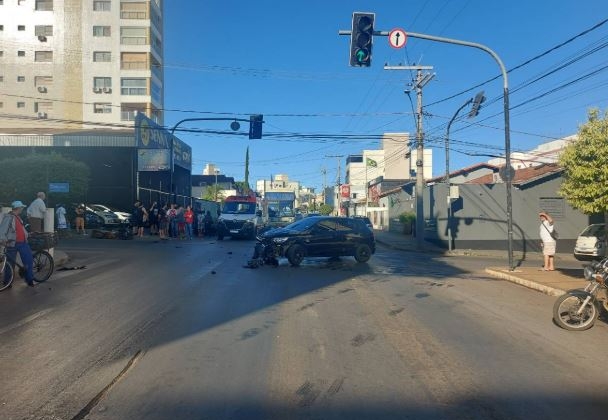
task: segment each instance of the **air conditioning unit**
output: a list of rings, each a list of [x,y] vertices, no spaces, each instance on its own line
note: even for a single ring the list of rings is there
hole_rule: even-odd
[[[39,90],[37,91],[41,93],[45,93],[47,92],[47,88],[44,86],[38,86],[37,90]]]
[[[107,88],[103,88],[103,92],[106,93],[111,93],[112,91],[112,89],[110,88],[105,87]]]
[[[93,90],[94,93],[100,93],[102,92],[102,88],[96,87],[94,87]]]
[[[39,37],[38,35],[38,40],[41,42],[45,42],[47,41],[47,37],[42,35],[40,35]]]
[[[38,118],[40,119],[44,119],[48,118],[48,117],[47,113],[39,112],[38,114]]]

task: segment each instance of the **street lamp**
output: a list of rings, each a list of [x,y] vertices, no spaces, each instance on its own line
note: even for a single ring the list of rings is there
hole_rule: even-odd
[[[475,99],[472,98],[466,101],[455,113],[449,122],[447,126],[445,141],[445,154],[446,166],[445,181],[447,189],[447,222],[448,244],[448,250],[452,252],[452,239],[451,216],[452,203],[449,163],[449,135],[451,126],[460,112],[471,103],[474,102],[474,109],[469,114],[469,119],[477,115],[480,105],[485,99],[482,91],[475,96]]]

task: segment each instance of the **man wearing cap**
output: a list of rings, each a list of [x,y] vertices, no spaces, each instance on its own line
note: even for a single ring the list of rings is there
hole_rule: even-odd
[[[0,244],[6,247],[6,255],[10,261],[15,261],[18,252],[22,262],[26,269],[25,280],[28,286],[34,286],[33,265],[33,257],[31,249],[27,241],[28,234],[24,226],[20,216],[23,210],[26,206],[20,201],[15,201],[11,204],[12,210],[0,221]]]
[[[47,209],[44,200],[46,197],[44,192],[38,192],[37,197],[30,205],[27,209],[27,214],[31,232],[42,232],[43,222]]]

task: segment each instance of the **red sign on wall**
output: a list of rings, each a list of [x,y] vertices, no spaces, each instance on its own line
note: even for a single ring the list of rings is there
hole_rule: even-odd
[[[350,198],[350,185],[348,184],[344,184],[340,186],[340,196],[343,198]]]

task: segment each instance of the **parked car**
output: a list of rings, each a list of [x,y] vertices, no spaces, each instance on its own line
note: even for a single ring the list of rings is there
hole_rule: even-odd
[[[580,261],[600,259],[606,256],[606,241],[605,237],[606,233],[606,229],[605,224],[592,224],[583,230],[579,235],[575,244],[574,253],[575,258]]]
[[[256,255],[268,261],[282,257],[286,257],[292,266],[298,266],[305,257],[320,257],[353,256],[357,261],[362,263],[367,262],[375,251],[375,240],[373,232],[366,226],[364,220],[342,217],[318,216],[310,216],[281,228],[276,228],[263,233],[257,237],[256,250]]]
[[[103,213],[104,214],[108,212],[113,213],[117,216],[121,224],[130,224],[131,218],[131,213],[125,212],[115,208],[101,204],[90,204],[91,209],[96,213],[103,217]]]

